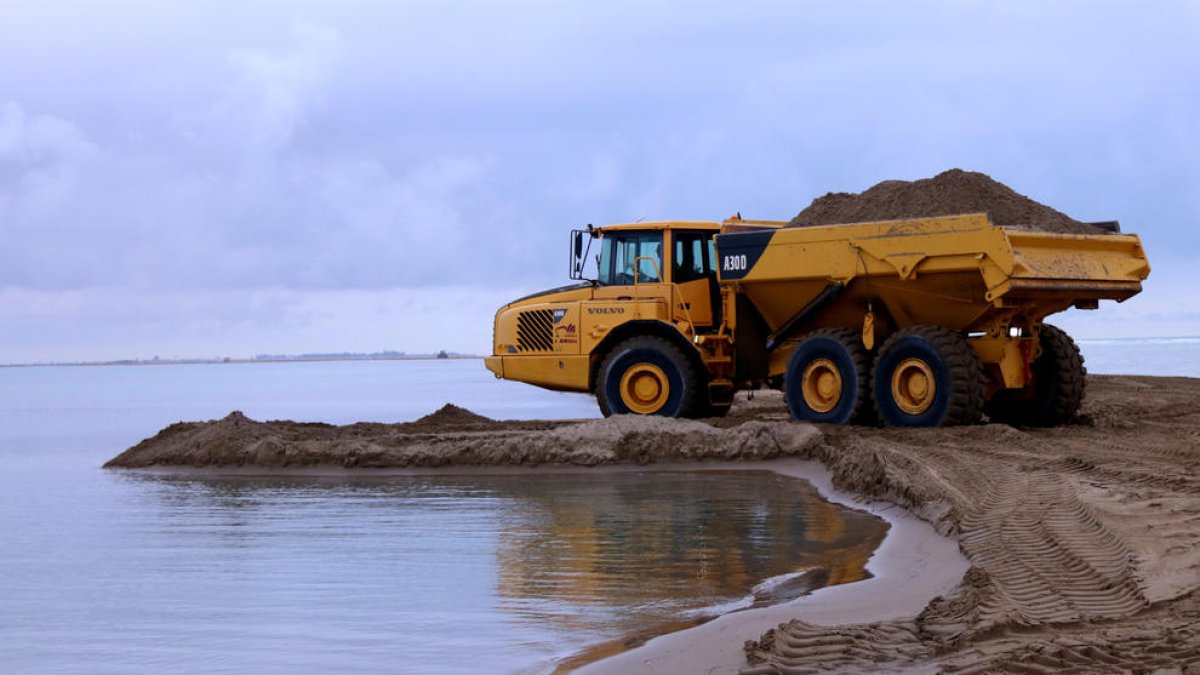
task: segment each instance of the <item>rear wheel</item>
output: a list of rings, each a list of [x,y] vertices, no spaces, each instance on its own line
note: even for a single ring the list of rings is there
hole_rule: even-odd
[[[606,417],[615,414],[637,414],[676,417],[690,416],[696,408],[698,396],[698,379],[693,365],[680,349],[663,338],[647,336],[628,339],[618,344],[603,361],[599,370],[595,392],[600,409]]]
[[[795,348],[789,360],[785,381],[786,398],[789,410],[795,419],[812,422],[841,424],[856,419],[867,405],[869,386],[869,362],[866,351],[856,333],[846,329],[821,329],[807,336]]]
[[[977,355],[962,335],[944,328],[932,326],[919,326],[898,331],[887,339],[881,347],[874,366],[873,395],[876,410],[882,422],[889,426],[910,426],[929,427],[974,423],[979,421],[983,405],[983,370]]]
[[[987,405],[986,412],[993,421],[1020,426],[1051,426],[1067,422],[1077,415],[1084,397],[1086,369],[1078,347],[1069,335],[1057,327],[1044,324],[1039,331],[1039,342],[1042,353],[1031,365],[1032,381],[1020,390],[1003,390],[997,393]]]

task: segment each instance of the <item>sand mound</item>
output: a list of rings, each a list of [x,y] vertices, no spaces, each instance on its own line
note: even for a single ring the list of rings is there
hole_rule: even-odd
[[[1077,234],[1097,234],[1099,230],[1033,200],[982,173],[951,169],[931,178],[912,181],[889,180],[881,182],[861,193],[829,193],[815,200],[788,223],[789,227],[826,225],[981,212],[989,213],[994,224],[1005,226],[1027,227],[1050,232]]]
[[[284,421],[256,422],[237,412],[217,421],[175,424],[108,461],[105,467],[142,468],[153,466],[228,467],[294,467],[333,466],[349,468],[430,467],[453,465],[505,465],[642,463],[704,459],[765,459],[796,454],[819,440],[821,434],[811,425],[797,423],[771,424],[752,420],[733,428],[721,429],[696,421],[634,416],[619,416],[588,422],[496,422],[454,406],[448,406],[414,423],[386,425],[362,423],[340,427]]]
[[[432,430],[447,429],[458,429],[466,427],[484,427],[494,424],[494,420],[453,404],[447,403],[435,412],[420,418],[411,424],[411,428],[423,428]]]

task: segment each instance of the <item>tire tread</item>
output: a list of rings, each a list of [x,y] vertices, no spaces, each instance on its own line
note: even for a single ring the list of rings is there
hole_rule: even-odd
[[[981,419],[985,400],[984,383],[984,369],[975,351],[961,334],[939,326],[919,325],[897,331],[887,338],[878,350],[875,363],[877,369],[881,359],[895,343],[907,337],[917,336],[931,343],[940,353],[948,366],[951,385],[949,408],[941,425],[946,426],[977,424]],[[876,407],[876,412],[882,420],[883,414]],[[888,394],[876,392],[876,397]]]
[[[646,348],[656,350],[667,355],[679,368],[684,390],[683,399],[678,417],[692,417],[704,407],[699,404],[698,386],[699,381],[693,361],[674,344],[663,338],[650,334],[626,339],[618,343],[605,355],[598,370],[593,392],[597,400],[598,405],[605,418],[614,414],[605,394],[605,390],[612,362],[622,353],[631,349]]]
[[[847,421],[852,422],[860,420],[865,416],[863,412],[871,409],[870,397],[871,361],[858,333],[854,330],[843,328],[821,328],[805,335],[801,343],[810,339],[823,337],[831,339],[841,344],[845,348],[851,359],[858,374],[858,394],[852,405]]]

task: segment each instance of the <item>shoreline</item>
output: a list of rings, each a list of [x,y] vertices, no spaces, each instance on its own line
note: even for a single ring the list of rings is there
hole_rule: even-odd
[[[128,359],[108,361],[7,363],[0,363],[0,368],[31,368],[139,366],[219,365],[258,364],[303,363],[415,361],[483,360],[483,356],[468,354],[455,354],[442,357],[431,354],[420,355],[343,357],[335,356],[298,357],[244,358],[215,358],[173,359]]]
[[[727,418],[704,421],[622,417],[591,421],[494,421],[452,406],[412,423],[346,425],[256,422],[236,413],[218,421],[174,424],[105,464],[131,468],[173,465],[149,471],[258,475],[274,473],[385,475],[389,472],[526,472],[535,466],[548,471],[634,471],[721,468],[770,470],[772,460],[808,479],[826,499],[885,516],[894,525],[866,567],[878,578],[824,589],[782,605],[724,615],[700,626],[658,637],[630,651],[588,665],[586,672],[675,672],[692,670],[763,675],[811,670],[988,672],[1034,667],[1033,672],[1151,670],[1200,671],[1200,448],[1200,378],[1089,375],[1083,415],[1076,423],[1055,428],[1019,429],[999,424],[931,429],[812,426],[791,421],[778,395],[739,401]],[[930,556],[937,544],[956,552],[958,568]]]
[[[574,672],[595,675],[620,675],[624,673],[662,674],[700,672],[717,674],[738,672],[745,662],[744,642],[754,640],[776,626],[800,615],[812,623],[831,625],[853,621],[882,621],[918,613],[935,597],[951,592],[961,581],[971,564],[959,551],[957,540],[937,533],[933,527],[897,505],[863,500],[839,490],[833,486],[833,472],[815,460],[786,459],[762,461],[761,466],[724,463],[706,464],[699,470],[767,470],[811,483],[825,500],[845,507],[867,511],[889,522],[890,529],[865,566],[873,577],[857,582],[824,587],[783,604],[726,613],[698,626],[659,636],[635,648],[583,666]],[[671,465],[665,470],[697,470],[695,465]]]

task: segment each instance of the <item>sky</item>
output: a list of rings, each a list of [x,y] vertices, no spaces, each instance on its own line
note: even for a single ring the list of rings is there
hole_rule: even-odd
[[[1079,338],[1200,335],[1200,2],[739,2],[389,1],[303,2],[164,0],[0,1],[0,363],[390,350],[488,353],[493,312],[511,298],[566,282],[568,230],[581,225],[664,219],[718,220],[739,211],[746,217],[785,220],[828,191],[860,191],[883,179],[918,179],[955,167],[983,172],[1080,220],[1115,220],[1142,237],[1154,271],[1141,296],[1088,313],[1073,310],[1055,320]]]

